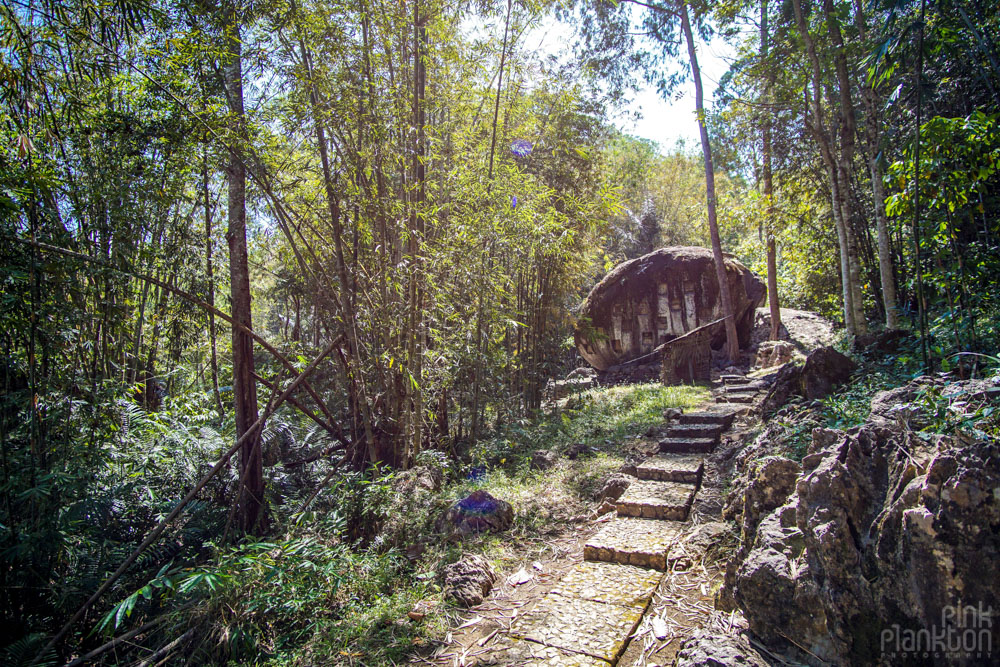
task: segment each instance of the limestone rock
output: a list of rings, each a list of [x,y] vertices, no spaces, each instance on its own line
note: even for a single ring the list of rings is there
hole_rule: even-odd
[[[671,421],[680,418],[683,413],[682,409],[674,408],[666,408],[662,413],[664,421],[670,422]]]
[[[436,492],[440,490],[444,480],[443,472],[438,468],[427,466],[416,466],[398,474],[395,483],[396,488],[400,493],[405,493],[420,489],[431,492]]]
[[[513,507],[509,503],[495,498],[484,490],[480,489],[473,492],[467,497],[456,502],[443,514],[438,523],[438,529],[452,538],[461,538],[486,531],[501,532],[512,526],[514,515]]]
[[[711,249],[695,247],[667,247],[618,265],[594,287],[582,305],[575,337],[578,351],[588,363],[601,371],[652,352],[655,347],[698,327],[722,318],[718,283]],[[731,256],[726,256],[725,263],[741,344],[748,344],[756,307],[763,301],[765,289],[762,281]],[[712,343],[719,347],[724,341],[724,331],[720,328]]]
[[[558,454],[551,450],[536,450],[532,456],[531,467],[532,469],[541,470],[547,470],[555,466],[558,461]]]
[[[849,379],[851,374],[856,368],[856,364],[849,358],[830,347],[823,347],[813,351],[807,356],[805,364],[800,368],[790,362],[781,367],[775,377],[768,394],[762,404],[761,410],[763,415],[768,416],[773,414],[785,404],[791,396],[796,395],[811,400],[823,399],[835,388]]]
[[[674,662],[675,667],[766,667],[770,664],[754,649],[746,637],[712,632],[699,628],[693,635],[683,642]]]
[[[857,335],[853,342],[853,349],[856,351],[864,351],[870,354],[888,354],[895,353],[899,348],[901,342],[911,336],[910,332],[905,330],[893,329],[889,329],[878,332]]]
[[[479,555],[467,554],[460,560],[445,567],[443,571],[443,594],[445,599],[465,607],[471,607],[482,603],[485,598],[491,591],[498,578],[489,561]]]
[[[626,475],[621,473],[612,473],[605,481],[601,488],[596,495],[597,500],[618,500],[626,491],[629,487],[633,479]]]
[[[756,465],[756,470],[743,494],[742,520],[745,528],[750,534],[754,533],[762,515],[770,512],[784,504],[790,495],[795,491],[796,484],[802,467],[796,462],[787,458],[774,456],[765,458]]]
[[[849,432],[817,428],[791,494],[779,507],[767,510],[784,496],[795,471],[791,464],[767,463],[763,468],[775,480],[773,496],[757,496],[748,489],[742,520],[744,548],[729,565],[726,586],[756,635],[766,642],[785,645],[786,640],[806,650],[800,658],[815,665],[820,660],[839,665],[863,665],[883,661],[895,663],[883,641],[886,633],[938,629],[964,630],[947,613],[964,605],[983,610],[1000,606],[1000,444],[941,436],[919,437],[905,425],[874,414],[867,423]],[[994,647],[1000,645],[1000,626],[974,614],[973,621]],[[971,665],[978,659],[973,656],[963,661]],[[903,397],[913,386],[895,393]]]
[[[823,398],[830,394],[832,390],[849,379],[852,372],[856,369],[856,365],[852,360],[831,347],[819,348],[808,355],[802,370],[802,395],[809,400],[814,400]]]
[[[581,442],[570,444],[566,452],[566,458],[570,460],[575,460],[580,457],[592,454],[595,451],[591,447]]]
[[[755,365],[756,367],[762,369],[777,367],[782,365],[791,361],[794,355],[795,349],[794,345],[786,341],[764,341],[759,345]]]

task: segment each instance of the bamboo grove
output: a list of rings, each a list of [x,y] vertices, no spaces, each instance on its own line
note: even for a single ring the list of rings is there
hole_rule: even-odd
[[[403,470],[431,455],[464,462],[484,438],[537,417],[546,382],[575,366],[574,310],[593,283],[618,262],[669,244],[697,244],[732,253],[768,279],[774,337],[780,305],[816,310],[841,322],[850,338],[885,327],[916,330],[922,369],[949,367],[965,354],[995,353],[1000,331],[998,226],[1000,39],[997,7],[979,0],[642,2],[514,0],[291,0],[171,2],[167,0],[0,0],[0,352],[3,362],[0,396],[0,608],[7,623],[0,645],[21,641],[29,653],[94,647],[86,633],[128,593],[172,586],[175,560],[193,567],[241,537],[269,535],[299,519],[318,495],[338,484],[343,503],[358,506],[344,533],[364,542],[378,523],[356,498],[384,469]],[[612,119],[628,90],[643,81],[670,98],[694,77],[700,150],[682,145],[670,151],[617,130]],[[697,67],[711,38],[732,44],[735,58],[713,96]],[[538,31],[557,16],[577,31],[560,58],[537,46]],[[294,432],[312,453],[277,466],[274,449]],[[295,498],[281,485],[313,464],[324,466]]]

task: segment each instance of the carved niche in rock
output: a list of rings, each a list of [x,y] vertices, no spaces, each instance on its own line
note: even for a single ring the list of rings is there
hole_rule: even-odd
[[[722,309],[712,252],[705,247],[665,247],[638,258],[621,263],[595,286],[582,304],[575,339],[579,352],[588,363],[602,371],[612,366],[651,353],[659,346],[702,326],[723,318]],[[727,255],[725,261],[741,347],[747,345],[753,324],[754,311],[763,302],[766,291],[763,282],[732,256]],[[724,327],[719,327],[711,342],[713,347],[721,347],[725,338]]]

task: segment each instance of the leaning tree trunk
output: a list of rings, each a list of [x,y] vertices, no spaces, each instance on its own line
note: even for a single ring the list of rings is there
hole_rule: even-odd
[[[227,172],[228,186],[228,221],[227,240],[229,248],[232,316],[235,324],[232,328],[234,406],[237,438],[241,438],[258,420],[258,412],[252,339],[246,329],[252,329],[251,300],[246,232],[246,169],[241,156],[245,151],[246,134],[242,79],[242,47],[235,7],[229,6],[226,18],[226,30],[229,61],[224,68],[225,83],[235,131]],[[262,458],[258,445],[259,429],[258,434],[247,437],[239,450],[239,464],[243,481],[239,494],[240,524],[243,531],[252,533],[261,531],[264,488]]]
[[[696,106],[705,166],[708,216],[708,220],[717,279],[719,283],[720,297],[725,324],[727,344],[727,354],[732,362],[737,362],[739,357],[739,343],[731,294],[725,267],[717,221],[714,169],[710,143],[706,125],[703,101],[703,89],[694,41],[686,3],[681,3],[680,10],[682,29],[685,36],[696,93]]]

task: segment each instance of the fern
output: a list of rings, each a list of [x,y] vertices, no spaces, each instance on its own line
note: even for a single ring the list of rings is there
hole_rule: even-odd
[[[26,667],[33,664],[37,667],[49,667],[58,664],[58,658],[54,649],[50,648],[34,662],[35,658],[44,646],[48,638],[44,633],[32,633],[19,639],[0,651],[0,663],[9,667]]]

